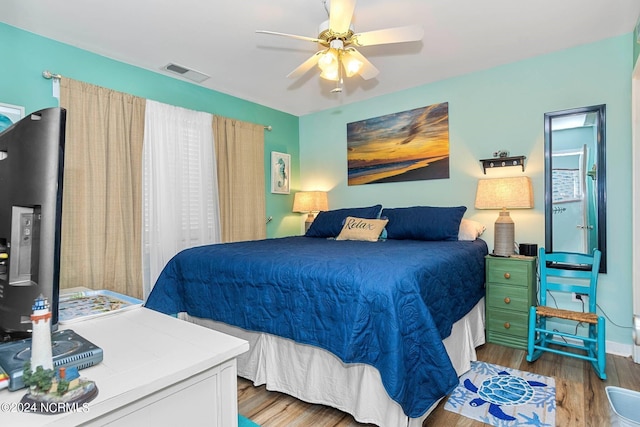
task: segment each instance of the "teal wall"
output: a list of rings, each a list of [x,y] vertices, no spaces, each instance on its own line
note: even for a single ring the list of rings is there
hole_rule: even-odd
[[[64,44],[0,23],[0,39],[2,43],[2,66],[0,70],[0,102],[24,106],[27,113],[44,108],[58,106],[58,100],[52,96],[52,82],[42,77],[42,71],[49,70],[67,77],[165,103],[259,124],[272,125],[273,131],[265,131],[266,213],[274,218],[267,226],[267,237],[273,237],[293,234],[298,231],[297,215],[292,214],[293,191],[290,195],[270,194],[270,151],[277,151],[292,154],[292,188],[297,188],[299,181],[298,117],[294,116],[161,74],[135,67]]]
[[[640,35],[639,30],[638,32],[640,25],[640,17],[635,27],[633,37],[634,42],[633,46],[633,61],[634,65],[637,61],[637,60],[640,55],[640,43],[637,42],[638,38]]]
[[[483,237],[493,249],[493,226],[498,212],[474,210],[475,191],[478,178],[523,175],[520,168],[512,167],[489,170],[485,176],[478,160],[490,157],[495,150],[508,150],[513,155],[527,156],[524,175],[531,177],[534,187],[535,209],[510,212],[516,224],[516,241],[544,244],[544,113],[584,106],[607,104],[607,188],[608,218],[607,222],[609,273],[601,276],[599,290],[599,304],[617,325],[630,326],[632,315],[631,260],[631,79],[633,52],[633,34],[629,34],[451,79],[300,117],[301,188],[307,190],[318,189],[329,190],[330,208],[364,205],[379,203],[391,207],[418,205],[465,205],[469,208],[465,216],[482,222],[488,227]],[[347,186],[346,124],[352,122],[442,102],[449,102],[450,150],[450,179]],[[607,340],[628,345],[631,341],[631,332],[607,322]]]

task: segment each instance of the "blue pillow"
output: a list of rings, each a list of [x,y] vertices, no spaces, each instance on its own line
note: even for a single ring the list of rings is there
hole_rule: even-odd
[[[467,208],[465,206],[451,207],[441,207],[418,206],[414,207],[384,209],[381,215],[387,217],[389,221],[386,226],[387,236],[388,239],[403,239],[436,241],[441,240],[458,240],[459,227],[463,216]]]
[[[319,212],[312,224],[305,234],[308,237],[335,237],[339,235],[345,219],[349,216],[368,219],[377,219],[383,206],[378,204],[370,207],[354,208],[346,208]]]

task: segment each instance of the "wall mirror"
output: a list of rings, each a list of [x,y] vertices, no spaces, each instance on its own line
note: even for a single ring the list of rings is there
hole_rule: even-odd
[[[606,253],[606,220],[605,105],[586,107],[548,113],[544,114],[545,136],[545,250],[590,253],[596,248],[603,252],[599,272],[606,273],[607,260]]]

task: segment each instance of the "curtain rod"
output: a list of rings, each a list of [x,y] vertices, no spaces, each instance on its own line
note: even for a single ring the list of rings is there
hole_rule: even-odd
[[[43,78],[48,79],[58,79],[58,80],[62,78],[62,75],[55,73],[53,73],[48,70],[44,70],[42,73]],[[264,125],[264,129],[267,131],[272,131],[272,129],[273,129],[271,125]]]
[[[47,70],[45,70],[42,72],[42,76],[46,79],[60,79],[63,77],[59,74],[54,74]]]

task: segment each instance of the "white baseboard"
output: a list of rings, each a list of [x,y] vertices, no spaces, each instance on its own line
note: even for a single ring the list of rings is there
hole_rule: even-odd
[[[640,347],[633,346],[633,343],[625,344],[606,340],[605,346],[606,344],[606,353],[624,357],[633,357],[636,363],[640,363]],[[549,321],[548,326],[549,328],[554,327],[556,331],[559,331],[569,333],[573,333],[573,331],[567,329],[567,322],[562,323],[554,319],[554,321]],[[582,341],[568,337],[564,337],[569,343],[582,345]],[[583,334],[586,334],[586,329],[584,326],[580,328]]]
[[[616,342],[606,341],[606,353],[626,357],[632,356],[633,348],[632,344],[623,344]]]
[[[606,353],[609,354],[625,357],[632,357],[633,347],[631,344],[622,344],[617,342],[607,341],[605,342],[606,348]],[[567,337],[563,338],[569,343],[577,345],[581,345],[584,344],[580,340]],[[558,337],[555,338],[558,339]]]

